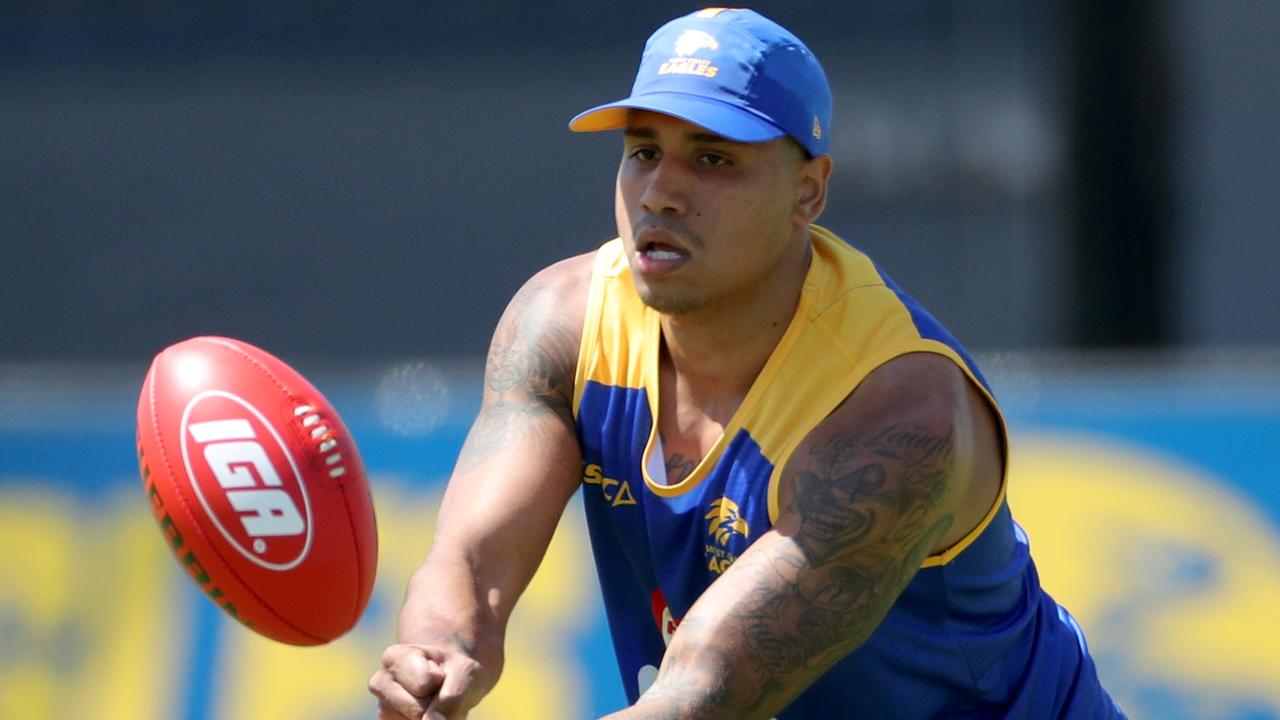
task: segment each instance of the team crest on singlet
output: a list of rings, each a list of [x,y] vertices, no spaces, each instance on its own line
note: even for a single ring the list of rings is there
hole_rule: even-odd
[[[732,553],[728,548],[731,540],[736,536],[746,539],[750,533],[749,523],[742,517],[737,503],[726,496],[722,496],[711,503],[704,517],[707,522],[707,531],[709,539],[705,547],[708,569],[717,574],[722,574],[736,558],[736,554]]]

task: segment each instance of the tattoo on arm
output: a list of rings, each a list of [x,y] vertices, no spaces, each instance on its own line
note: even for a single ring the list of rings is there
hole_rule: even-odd
[[[792,502],[788,510],[799,517],[794,549],[781,546],[774,559],[775,582],[758,587],[769,600],[743,619],[756,629],[745,637],[763,660],[769,655],[783,667],[804,668],[830,665],[867,639],[932,547],[948,531],[953,517],[949,514],[933,517],[943,501],[951,464],[951,433],[938,435],[908,424],[897,424],[866,436],[839,434],[812,450],[810,468],[791,477]]]
[[[689,458],[685,458],[680,452],[676,452],[665,458],[665,464],[668,484],[675,484],[680,482],[689,477],[695,469],[698,463],[697,459]]]
[[[674,680],[654,689],[661,695],[674,694],[681,709],[719,707],[733,717],[733,708],[779,707],[869,637],[929,553],[949,530],[954,516],[942,511],[955,465],[952,431],[937,432],[913,423],[899,423],[868,433],[834,435],[811,449],[787,479],[792,497],[779,520],[790,539],[762,545],[762,552],[744,554],[732,569],[734,587],[742,593],[712,634],[681,624],[689,643],[673,642],[663,662],[662,676]],[[691,666],[711,663],[718,678]],[[705,704],[714,695],[715,705]]]
[[[573,424],[572,402],[574,377],[578,350],[577,328],[564,321],[559,306],[561,293],[555,285],[534,279],[517,293],[495,330],[486,361],[483,405],[462,449],[459,459],[459,470],[465,470],[499,454],[507,447],[512,433],[538,433],[539,423],[525,421],[532,418]]]

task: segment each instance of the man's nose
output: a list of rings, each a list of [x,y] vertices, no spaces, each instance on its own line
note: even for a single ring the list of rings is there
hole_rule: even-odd
[[[688,208],[688,170],[672,159],[663,157],[649,174],[647,184],[641,198],[641,205],[650,214],[684,216]]]

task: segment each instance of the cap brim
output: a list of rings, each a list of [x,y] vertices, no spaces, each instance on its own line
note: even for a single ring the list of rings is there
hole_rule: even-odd
[[[594,107],[579,114],[570,121],[569,128],[576,132],[591,132],[617,129],[626,126],[629,110],[645,110],[666,114],[702,127],[713,133],[738,142],[766,142],[786,135],[785,131],[768,121],[742,108],[714,99],[681,93],[649,93]]]

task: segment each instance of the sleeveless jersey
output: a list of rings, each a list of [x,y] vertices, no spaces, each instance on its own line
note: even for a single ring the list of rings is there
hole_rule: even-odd
[[[611,633],[627,698],[633,703],[656,676],[668,640],[697,597],[776,521],[779,476],[791,452],[874,368],[906,352],[932,352],[953,360],[997,408],[983,375],[955,339],[863,255],[826,230],[813,225],[811,262],[792,321],[718,441],[688,478],[668,486],[657,429],[660,335],[659,313],[644,305],[634,287],[620,240],[604,244],[595,259],[575,383],[574,409],[583,457],[584,508]],[[979,526],[949,550],[928,558],[870,638],[810,686],[778,718],[1106,718],[1122,716],[1101,687],[1076,622],[1041,590],[1025,537],[1005,504],[1003,478],[999,496]]]

